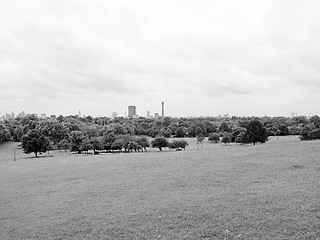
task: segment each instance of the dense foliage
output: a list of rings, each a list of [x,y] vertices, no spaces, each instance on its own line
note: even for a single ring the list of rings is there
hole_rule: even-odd
[[[76,152],[86,152],[89,150],[120,151],[124,149],[126,151],[146,151],[150,144],[150,138],[162,137],[166,139],[171,137],[178,138],[206,136],[210,142],[215,143],[220,141],[225,135],[232,142],[243,143],[241,144],[263,142],[267,141],[268,136],[283,135],[300,135],[301,140],[305,140],[320,139],[320,117],[316,116],[309,118],[301,116],[291,118],[279,117],[264,117],[260,118],[250,117],[243,117],[219,118],[210,117],[192,118],[172,118],[168,117],[156,119],[140,118],[132,119],[119,117],[115,119],[103,117],[93,118],[89,116],[84,118],[80,118],[76,116],[60,116],[55,119],[41,119],[32,114],[23,118],[19,118],[2,121],[0,123],[0,144],[4,142],[13,141],[21,142],[32,130],[36,130],[47,138],[50,146],[56,149],[65,150],[70,150]],[[229,140],[224,139],[223,142],[227,143]]]

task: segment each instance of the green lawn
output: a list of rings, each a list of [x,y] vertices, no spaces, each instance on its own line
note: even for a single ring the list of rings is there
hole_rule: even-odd
[[[36,159],[17,150],[18,159],[14,162],[11,147],[0,147],[0,239],[313,239],[320,239],[320,141],[301,142],[297,137],[283,137],[278,140],[274,139],[265,144],[243,146],[236,144],[224,145],[205,143],[198,151],[194,140],[190,140],[190,145],[186,151],[173,151],[138,153],[107,154],[92,156],[78,156],[67,153],[53,152],[53,157],[47,156]]]

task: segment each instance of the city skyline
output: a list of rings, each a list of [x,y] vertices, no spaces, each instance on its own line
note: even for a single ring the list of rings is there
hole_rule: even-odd
[[[11,0],[3,3],[0,10],[0,26],[2,30],[0,40],[0,111],[4,114],[12,111],[21,112],[51,113],[57,115],[77,115],[80,108],[85,115],[98,116],[109,116],[113,111],[123,115],[131,104],[139,107],[139,113],[144,113],[148,111],[161,113],[161,101],[166,102],[166,115],[174,117],[201,116],[216,116],[223,113],[238,116],[291,116],[293,111],[305,116],[320,114],[320,64],[320,15],[320,2],[315,0],[305,1],[261,1],[251,0],[237,1],[233,0],[219,1],[169,1],[153,2],[145,0],[130,1],[126,0],[114,1],[106,1],[94,0],[89,2],[82,0],[63,2],[63,8],[60,2]]]
[[[227,113],[223,113],[216,115],[212,116],[208,115],[204,116],[192,116],[194,115],[186,116],[172,116],[164,115],[164,111],[163,110],[160,116],[159,112],[154,112],[153,116],[149,110],[145,113],[138,114],[137,107],[138,106],[134,106],[130,105],[132,106],[127,106],[128,108],[128,112],[130,111],[129,107],[133,107],[135,108],[134,113],[136,113],[131,116],[125,112],[124,115],[118,114],[118,112],[113,112],[109,114],[97,116],[91,115],[81,114],[81,110],[78,110],[78,114],[65,114],[67,115],[59,114],[35,113],[37,112],[30,113],[23,111],[16,114],[14,110],[10,113],[8,113],[0,114],[0,120],[13,119],[18,117],[22,118],[22,117],[34,115],[39,118],[44,119],[49,118],[54,119],[59,116],[67,117],[68,116],[74,116],[83,117],[83,118],[88,116],[93,117],[108,117],[112,119],[119,117],[130,118],[142,117],[147,118],[171,117],[173,118],[194,117],[196,118],[207,117],[230,118],[234,116],[237,117],[285,117],[292,118],[302,116],[309,118],[316,115],[318,116],[318,114],[314,114],[310,112],[309,113],[308,115],[301,115],[296,112],[292,112],[290,116],[282,116],[284,115],[275,116],[263,115],[265,116],[247,115],[234,115]]]

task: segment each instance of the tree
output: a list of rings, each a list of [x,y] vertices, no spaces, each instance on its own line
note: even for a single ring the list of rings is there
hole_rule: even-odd
[[[246,132],[246,128],[241,127],[237,127],[239,128],[234,129],[231,134],[231,142],[235,142],[239,141],[237,142],[242,143],[241,138],[244,134]]]
[[[157,137],[151,141],[151,144],[152,148],[159,148],[160,151],[162,151],[162,147],[163,148],[168,146],[168,142],[166,138],[161,136],[159,137]]]
[[[188,146],[189,145],[187,141],[183,140],[179,140],[177,144],[178,147],[184,149],[185,151],[186,146]]]
[[[79,153],[81,153],[81,149],[80,148],[82,143],[85,138],[84,134],[80,131],[72,131],[69,136],[70,147],[71,151],[75,151]]]
[[[128,134],[124,135],[120,135],[117,137],[117,141],[118,140],[122,142],[122,147],[123,147],[125,152],[129,151],[128,150],[128,147],[130,142],[136,140],[133,138],[135,137]]]
[[[160,130],[158,135],[160,136],[164,136],[166,138],[170,138],[172,134],[172,132],[170,130],[162,129]]]
[[[191,137],[195,137],[201,134],[205,134],[207,133],[206,126],[203,124],[199,122],[195,123],[193,123],[189,126],[188,131],[188,136]]]
[[[202,134],[199,134],[197,137],[197,142],[199,143],[203,143],[203,141],[205,138],[206,137]]]
[[[61,140],[58,144],[58,148],[61,152],[62,149],[66,151],[67,151],[68,148],[69,150],[69,141],[65,139]]]
[[[138,137],[136,140],[139,145],[146,151],[148,150],[145,148],[150,147],[150,144],[148,138],[144,136],[140,136],[142,137]]]
[[[316,115],[312,116],[310,119],[310,123],[314,123],[315,127],[318,128],[320,127],[320,117]]]
[[[139,143],[135,141],[131,141],[128,145],[128,151],[131,151],[131,153],[133,149],[135,152],[142,150],[142,147],[138,144]]]
[[[226,145],[228,145],[226,144],[231,142],[231,134],[227,133],[226,133],[224,134],[223,135],[221,141],[222,142]]]
[[[80,148],[81,153],[83,150],[87,155],[88,153],[88,151],[92,149],[92,144],[89,138],[85,138],[81,143]]]
[[[181,138],[185,137],[186,133],[183,127],[179,127],[175,132],[175,137],[180,138]]]
[[[40,131],[36,130],[30,130],[29,132],[22,137],[22,146],[24,153],[26,153],[28,154],[33,152],[34,153],[36,158],[38,157],[38,153],[46,152],[48,150],[49,144],[49,139],[43,135]]]
[[[213,123],[209,121],[205,121],[204,123],[206,127],[208,133],[217,132],[217,126],[213,124]]]
[[[309,139],[313,140],[320,139],[320,129],[318,128],[315,129],[310,131],[309,135]]]
[[[91,142],[92,149],[94,153],[94,154],[98,154],[100,153],[95,150],[101,150],[102,146],[101,141],[102,137],[94,137],[90,139],[90,144]]]
[[[112,144],[116,141],[116,137],[115,137],[114,133],[110,132],[112,133],[106,133],[102,136],[101,141],[101,145],[104,150],[110,151],[111,149]]]
[[[10,141],[11,137],[10,131],[8,127],[4,124],[0,123],[0,143]]]
[[[279,128],[280,132],[281,130],[280,135],[283,136],[289,135],[289,128],[284,124],[280,124]]]
[[[289,134],[292,135],[299,135],[302,129],[302,127],[296,126],[293,126],[289,127]]]
[[[171,118],[169,117],[164,117],[162,121],[162,126],[166,127],[170,127],[169,126],[171,123]]]
[[[315,125],[312,121],[312,123],[305,125],[301,131],[300,139],[303,140],[311,140],[320,139],[320,130],[319,128],[315,128]]]
[[[168,143],[168,147],[172,149],[176,149],[177,151],[183,149],[185,150],[186,146],[188,146],[188,143],[184,140],[174,140],[170,143]]]
[[[220,141],[220,137],[219,134],[215,133],[210,133],[208,137],[208,141],[210,141],[212,143],[218,143]]]
[[[120,153],[123,147],[123,143],[122,139],[116,139],[112,144],[111,146],[111,150],[119,150]]]
[[[247,143],[253,143],[254,145],[258,142],[264,143],[268,140],[268,136],[267,131],[266,129],[258,119],[254,119],[253,121],[252,119],[247,127],[246,132],[244,137],[245,137]]]
[[[107,126],[107,133],[111,133],[111,132],[115,134],[116,135],[124,135],[128,133],[127,129],[126,128],[126,127],[119,123],[113,123]]]
[[[90,141],[92,137],[93,138],[94,138],[98,136],[99,134],[99,126],[95,124],[91,125],[89,125],[84,128],[85,133],[86,137],[88,137]]]
[[[36,128],[47,137],[48,137],[51,142],[55,145],[63,139],[67,138],[67,128],[61,123],[56,120],[48,119],[40,121]]]
[[[220,131],[223,132],[230,132],[231,130],[231,129],[227,123],[226,122],[222,122],[222,123],[219,128]]]

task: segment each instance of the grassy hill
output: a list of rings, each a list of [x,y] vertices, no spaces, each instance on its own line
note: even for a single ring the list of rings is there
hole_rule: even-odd
[[[27,155],[14,162],[10,160],[10,148],[4,156],[1,147],[0,176],[1,189],[0,200],[0,239],[315,239],[320,238],[320,194],[319,190],[320,162],[319,141],[303,142],[296,137],[283,137],[278,140],[274,139],[267,143],[254,146],[212,144],[206,143],[198,151],[194,140],[190,140],[190,147],[185,151],[174,151],[139,153],[108,154],[89,156],[52,153],[54,157],[40,158],[25,158]]]

